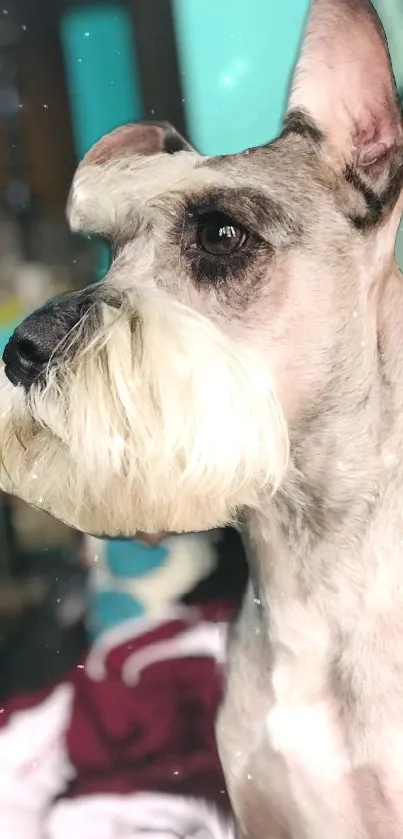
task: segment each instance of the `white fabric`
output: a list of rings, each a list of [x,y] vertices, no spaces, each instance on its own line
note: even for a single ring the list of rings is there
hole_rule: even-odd
[[[233,823],[224,820],[215,808],[200,800],[156,793],[140,793],[132,796],[100,795],[82,799],[59,802],[52,811],[47,822],[45,839],[115,839],[177,839],[177,837],[192,837],[192,839],[234,839]]]
[[[4,728],[0,730],[0,839],[44,839],[42,829],[44,815],[53,799],[63,791],[74,773],[68,759],[64,745],[64,735],[70,719],[73,694],[73,688],[68,685],[59,685],[45,701],[35,707],[15,713]]]

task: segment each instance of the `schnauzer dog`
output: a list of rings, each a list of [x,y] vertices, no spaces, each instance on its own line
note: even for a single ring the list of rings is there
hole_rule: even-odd
[[[202,158],[169,126],[150,122],[124,127],[103,138],[86,156],[75,174],[68,209],[72,229],[105,236],[112,244],[113,262],[104,282],[52,302],[27,318],[10,339],[1,373],[0,486],[85,531],[111,536],[131,536],[137,531],[204,530],[237,520],[245,531],[250,554],[251,586],[231,639],[226,696],[217,721],[218,743],[240,836],[262,839],[399,839],[403,836],[403,355],[403,281],[394,261],[394,245],[403,204],[403,143],[402,116],[383,30],[369,0],[314,0],[281,135],[266,146],[219,158]]]

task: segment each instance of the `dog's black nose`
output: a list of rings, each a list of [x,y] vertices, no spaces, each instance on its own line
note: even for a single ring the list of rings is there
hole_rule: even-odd
[[[24,321],[21,327],[17,328],[9,340],[3,354],[3,360],[5,364],[5,374],[13,385],[22,385],[27,391],[37,379],[46,367],[49,360],[48,354],[41,344],[40,335],[33,330],[27,329]]]
[[[65,340],[90,307],[95,293],[90,288],[77,292],[71,292],[55,300],[49,302],[26,318],[16,329],[10,339],[3,353],[3,359],[5,366],[5,374],[14,386],[22,385],[27,392],[32,385],[46,370],[50,361],[54,360]]]

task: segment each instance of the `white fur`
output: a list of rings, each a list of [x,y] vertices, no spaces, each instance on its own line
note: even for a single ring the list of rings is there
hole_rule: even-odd
[[[50,374],[45,389],[33,388],[27,400],[22,390],[13,388],[1,371],[0,396],[2,404],[8,407],[0,418],[2,449],[0,480],[2,487],[92,533],[130,535],[137,530],[203,530],[226,523],[241,505],[256,506],[262,488],[273,489],[280,483],[287,463],[288,441],[284,420],[269,372],[257,353],[244,345],[233,342],[207,319],[178,302],[161,289],[148,289],[136,296],[136,319],[131,305],[119,313],[104,306],[104,326],[72,361],[59,366],[57,380]],[[135,325],[139,317],[141,324],[139,335]]]
[[[170,192],[178,194],[185,189],[197,189],[217,182],[217,173],[205,168],[197,168],[196,164],[201,158],[197,153],[185,151],[169,157],[164,153],[157,154],[147,157],[136,155],[120,158],[111,158],[106,164],[88,163],[84,159],[76,173],[69,198],[67,213],[72,231],[85,231],[106,235],[119,231],[133,218],[133,208],[155,203],[161,200],[166,201],[166,194]]]

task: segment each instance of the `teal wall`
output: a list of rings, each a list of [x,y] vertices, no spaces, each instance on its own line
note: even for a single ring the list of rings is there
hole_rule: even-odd
[[[288,87],[290,72],[295,59],[308,6],[308,0],[282,0],[282,4],[269,0],[249,0],[248,4],[239,0],[173,0],[173,8],[185,109],[189,128],[189,139],[202,154],[221,154],[237,152],[254,145],[259,145],[273,138],[279,129]]]
[[[62,17],[60,31],[72,120],[72,126],[77,160],[81,159],[93,144],[105,134],[122,124],[139,119],[143,116],[143,111],[131,19],[127,10],[118,4],[108,3],[90,6],[86,4],[70,8]],[[108,246],[103,242],[99,242],[99,255],[97,279],[101,279],[108,269],[110,261]]]
[[[113,4],[89,6],[85,4],[76,8],[72,7],[63,17],[61,23],[61,35],[76,151],[79,160],[103,134],[124,123],[141,118],[142,107],[130,15],[124,8]]]
[[[401,95],[403,94],[403,0],[375,0],[375,5],[382,20],[385,30],[391,55],[395,76]],[[401,222],[396,245],[396,259],[401,268],[403,268],[403,222]]]
[[[399,88],[403,88],[403,4],[402,0],[373,0],[375,6],[382,20],[387,37],[393,65],[396,78]]]

